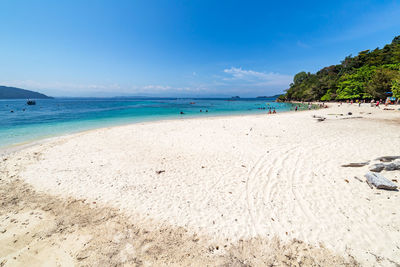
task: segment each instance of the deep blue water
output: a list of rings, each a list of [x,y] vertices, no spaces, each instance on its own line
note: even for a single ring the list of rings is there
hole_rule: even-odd
[[[184,118],[198,116],[209,116],[258,113],[267,113],[269,108],[275,108],[277,112],[287,111],[291,109],[293,105],[286,103],[277,103],[272,100],[260,99],[241,99],[233,101],[226,99],[118,99],[114,98],[104,99],[72,98],[49,99],[36,100],[36,105],[32,106],[26,105],[26,100],[0,100],[0,147],[8,146],[54,136],[108,126],[155,120]],[[184,111],[184,115],[179,114]]]

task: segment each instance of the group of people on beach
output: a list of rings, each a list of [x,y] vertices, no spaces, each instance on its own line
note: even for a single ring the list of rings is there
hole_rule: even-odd
[[[311,110],[313,107],[312,103],[310,102],[308,102],[307,105],[308,110]],[[299,107],[299,106],[296,105],[294,109],[294,111],[298,111]],[[326,106],[324,104],[320,104],[319,107],[322,108]],[[303,102],[302,103],[303,105]]]
[[[382,99],[376,101],[372,99],[370,102],[370,106],[373,107],[380,108],[380,104],[384,102],[383,101]],[[355,100],[355,104],[356,102],[360,108],[362,103],[363,104],[367,103],[366,100]],[[354,100],[347,100],[346,103],[352,105],[354,104]],[[339,107],[342,106],[343,102],[340,101],[338,105]],[[386,102],[385,105],[386,107],[388,104],[388,102]]]

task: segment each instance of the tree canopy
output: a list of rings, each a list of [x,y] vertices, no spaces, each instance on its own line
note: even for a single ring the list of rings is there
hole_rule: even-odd
[[[382,49],[377,48],[371,51],[367,50],[362,51],[356,56],[349,55],[339,64],[326,67],[313,74],[302,71],[295,75],[293,81],[290,85],[285,94],[278,99],[283,100],[288,100],[311,101],[320,100],[324,101],[337,100],[360,99],[374,99],[385,98],[390,92],[395,96],[399,97],[400,83],[400,36],[396,36],[391,43],[386,45]]]

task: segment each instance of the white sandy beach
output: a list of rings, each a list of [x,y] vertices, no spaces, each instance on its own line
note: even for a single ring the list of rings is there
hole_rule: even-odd
[[[188,119],[143,123],[95,130],[58,138],[3,156],[1,168],[3,195],[0,217],[0,247],[8,247],[0,252],[0,263],[11,266],[30,263],[42,264],[46,262],[96,265],[95,253],[92,258],[86,247],[107,246],[92,230],[108,232],[101,237],[113,239],[113,253],[102,255],[130,265],[141,264],[148,265],[166,263],[174,265],[212,265],[236,263],[233,259],[248,260],[249,264],[262,265],[267,262],[254,260],[258,254],[275,253],[282,248],[283,254],[292,249],[293,259],[275,259],[277,263],[299,264],[297,255],[305,246],[303,263],[327,265],[356,264],[352,258],[363,266],[394,266],[400,263],[400,192],[371,189],[364,181],[368,166],[356,168],[340,167],[345,163],[371,161],[382,156],[400,156],[400,111],[344,104],[327,109],[266,115],[253,115]],[[106,223],[88,221],[81,230],[82,222],[69,223],[82,212],[87,216],[112,212],[119,215],[101,216]],[[176,236],[190,234],[190,238],[172,241],[155,230],[172,228],[179,232]],[[48,225],[55,225],[51,236],[37,234],[32,238],[31,233],[41,233],[46,226],[38,217],[48,220]],[[135,232],[134,238],[127,233],[131,224],[118,222],[119,216],[139,229],[145,225],[147,230]],[[153,258],[145,258],[145,251],[152,245],[158,245],[160,251],[153,252]],[[384,177],[400,181],[400,172],[383,172]],[[70,213],[69,204],[76,200],[86,205],[74,207],[76,213]],[[326,116],[326,120],[320,123],[311,117],[315,114]],[[171,247],[179,247],[179,242],[188,247],[175,251]],[[263,251],[260,247],[267,244],[274,247]],[[271,245],[270,240],[289,246]],[[222,256],[230,254],[230,261],[226,262]],[[308,262],[307,257],[315,257],[316,262]],[[172,254],[179,255],[179,259],[171,260]],[[240,242],[247,242],[247,247],[240,247]],[[82,251],[86,251],[88,256],[80,257]],[[300,247],[294,240],[305,242]],[[65,223],[60,232],[57,225]],[[184,255],[197,250],[191,257]],[[10,222],[14,217],[17,223]],[[153,233],[151,238],[145,236]]]

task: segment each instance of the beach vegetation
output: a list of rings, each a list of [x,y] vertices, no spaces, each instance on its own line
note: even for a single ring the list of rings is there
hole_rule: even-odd
[[[393,80],[392,83],[392,87],[391,89],[393,93],[393,97],[395,97],[399,99],[400,97],[400,77],[399,79]]]
[[[386,45],[382,48],[377,48],[373,50],[366,50],[359,52],[357,56],[349,55],[339,64],[326,67],[315,73],[311,73],[303,71],[295,75],[293,81],[290,85],[285,94],[279,97],[280,100],[314,101],[319,100],[325,101],[357,99],[377,99],[384,98],[392,93],[396,97],[400,79],[400,36],[396,36],[391,43]]]

